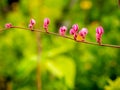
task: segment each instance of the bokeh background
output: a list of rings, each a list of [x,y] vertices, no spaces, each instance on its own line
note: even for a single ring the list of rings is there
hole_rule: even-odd
[[[120,49],[119,49],[89,45],[84,44],[75,42],[67,39],[41,33],[32,32],[24,30],[18,29],[11,29],[6,31],[0,32],[0,90],[37,90],[37,80],[36,76],[38,59],[40,60],[40,72],[41,90],[120,90]],[[37,21],[35,28],[42,29],[43,25],[43,19],[46,17],[50,18],[51,21],[49,27],[49,31],[58,33],[59,27],[63,25],[67,26],[69,30],[73,24],[78,23],[80,29],[83,27],[87,27],[90,33],[86,36],[87,41],[91,41],[96,42],[95,37],[95,28],[101,24],[104,28],[105,32],[103,36],[103,43],[115,44],[120,45],[120,8],[118,5],[118,0],[0,0],[0,28],[3,28],[5,23],[10,22],[15,26],[28,27],[29,21],[32,17]],[[69,31],[67,33],[69,36]]]

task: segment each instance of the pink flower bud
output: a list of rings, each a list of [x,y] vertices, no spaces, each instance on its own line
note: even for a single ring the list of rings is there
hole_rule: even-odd
[[[84,39],[88,33],[88,29],[87,28],[83,28],[79,31],[79,35],[83,37]]]
[[[66,34],[67,28],[66,26],[62,26],[61,28],[60,26],[59,33],[62,37],[63,36]]]
[[[70,29],[70,34],[73,35],[76,33],[74,29]]]
[[[96,28],[96,40],[100,45],[102,40],[100,39],[102,39],[102,35],[104,32],[104,30],[102,26],[100,26]]]
[[[44,21],[43,27],[47,32],[48,26],[50,22],[49,18],[45,18]]]
[[[33,25],[30,23],[28,27],[31,29],[33,29]]]
[[[101,35],[96,33],[96,40],[100,45],[101,43],[101,38],[102,36]]]
[[[28,27],[32,30],[34,26],[36,23],[36,21],[34,19],[30,19],[30,23],[29,23]]]
[[[30,22],[31,25],[35,25],[36,23],[37,22],[33,19],[31,19]]]
[[[77,32],[79,28],[78,25],[79,24],[74,24],[72,27],[73,30],[74,28],[75,32]]]
[[[6,25],[5,23],[5,28],[11,28],[12,26],[12,24],[11,23],[7,23]]]
[[[96,28],[96,33],[102,35],[104,32],[104,30],[102,26],[100,26]]]

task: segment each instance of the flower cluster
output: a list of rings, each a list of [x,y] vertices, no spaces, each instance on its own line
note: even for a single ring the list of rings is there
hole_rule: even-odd
[[[78,24],[74,24],[70,30],[70,34],[74,36],[75,41],[77,37],[78,28],[79,30]]]
[[[78,24],[74,24],[70,30],[69,34],[70,32],[70,35],[73,35],[74,39],[74,40],[81,41],[85,41],[86,36],[88,33],[88,29],[86,28],[82,28],[78,33],[79,28]],[[104,30],[102,26],[98,26],[96,29],[96,39],[97,43],[101,44],[102,35],[104,32]],[[61,28],[60,26],[59,33],[60,35],[65,36],[67,29],[67,27],[63,26]]]
[[[88,32],[87,28],[83,28],[78,32],[79,29],[78,24],[74,24],[70,30],[70,34],[74,36],[74,39],[80,41],[84,41],[86,36]]]
[[[79,41],[85,41],[86,36],[88,33],[88,29],[86,28],[82,28],[80,31],[79,28],[78,24],[73,24],[69,32],[71,36],[72,35],[74,38],[74,40]],[[104,30],[102,26],[100,26],[96,28],[96,40],[99,45],[101,45],[102,37],[102,36],[104,32]],[[44,31],[48,33],[48,26],[50,22],[50,19],[49,18],[45,18],[43,24],[43,28],[46,30]],[[65,26],[61,26],[59,30],[59,35],[60,35],[64,37],[66,33],[67,29],[67,27]],[[33,19],[30,19],[30,22],[28,26],[30,29],[31,30],[33,30],[33,28],[36,23],[37,22]],[[7,23],[6,25],[5,23],[5,28],[12,28],[13,27],[11,23]]]

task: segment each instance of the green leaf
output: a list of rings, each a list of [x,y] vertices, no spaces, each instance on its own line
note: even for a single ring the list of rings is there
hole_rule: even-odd
[[[58,58],[54,60],[47,60],[46,65],[48,70],[54,75],[59,78],[65,78],[66,84],[69,86],[67,87],[73,88],[74,86],[74,84],[75,72],[76,74],[75,69],[75,63],[73,62],[74,61],[64,56],[60,57],[56,57]]]

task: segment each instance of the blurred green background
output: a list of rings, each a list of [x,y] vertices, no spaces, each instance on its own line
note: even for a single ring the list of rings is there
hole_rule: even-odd
[[[36,77],[38,54],[38,46],[40,43],[40,55],[39,55],[41,74],[42,90],[120,90],[120,49],[110,48],[106,47],[102,47],[77,43],[73,41],[55,36],[42,33],[37,33],[19,29],[11,29],[7,31],[0,32],[0,90],[37,90],[37,83]],[[0,28],[3,28],[5,23],[10,22],[15,26],[28,27],[29,21],[33,17],[37,23],[35,28],[43,29],[43,20],[45,17],[49,17],[51,21],[49,27],[49,31],[58,33],[58,30],[61,25],[65,25],[70,29],[73,23],[79,23],[80,29],[83,27],[87,27],[90,33],[86,36],[87,41],[91,41],[95,42],[95,28],[100,25],[104,26],[105,32],[103,38],[103,43],[115,44],[120,45],[120,9],[118,6],[118,0],[0,0]],[[39,34],[41,38],[37,40]],[[67,33],[69,36],[69,31]]]

